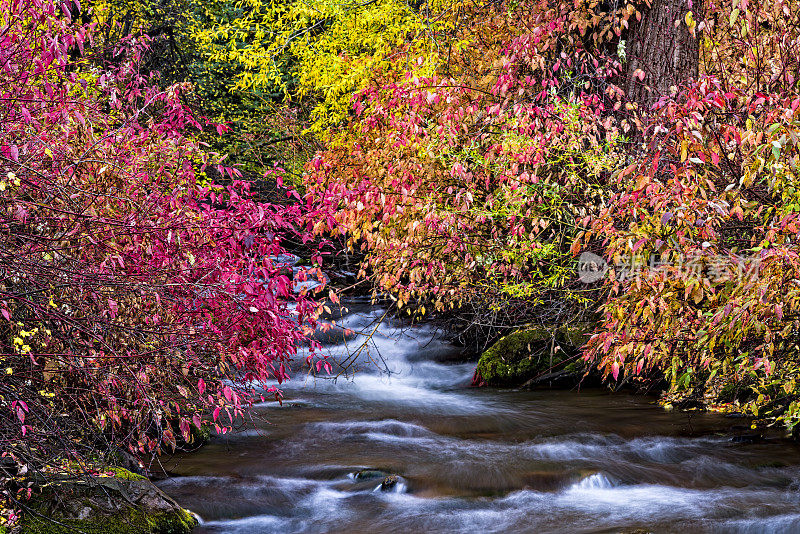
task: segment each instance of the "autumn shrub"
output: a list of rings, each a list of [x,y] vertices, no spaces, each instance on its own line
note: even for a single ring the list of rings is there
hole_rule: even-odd
[[[362,275],[371,277],[378,291],[391,294],[399,306],[418,313],[469,308],[482,324],[500,317],[512,323],[563,321],[599,312],[596,332],[584,352],[613,382],[666,381],[665,403],[744,411],[792,426],[797,422],[797,276],[796,213],[798,31],[797,4],[788,0],[761,2],[695,2],[673,25],[698,42],[698,75],[638,101],[624,89],[635,85],[637,96],[658,85],[627,41],[652,2],[575,2],[526,2],[473,7],[469,23],[453,27],[443,47],[448,60],[421,58],[405,48],[397,48],[397,68],[379,69],[353,98],[354,115],[310,163],[304,183],[308,206],[320,210],[311,223],[313,232],[346,234],[350,247],[367,253]],[[588,250],[602,256],[610,268],[603,282],[584,284],[576,279],[575,257]],[[437,65],[433,72],[415,65]]]
[[[181,98],[187,86],[160,87],[139,65],[148,41],[144,38],[123,40],[112,52],[113,64],[73,60],[85,48],[88,55],[95,26],[74,21],[60,4],[39,0],[5,0],[0,5],[3,28],[0,41],[0,252],[0,434],[3,461],[1,474],[5,520],[13,519],[9,510],[22,508],[29,489],[18,476],[46,473],[61,466],[88,472],[93,462],[113,461],[121,451],[142,461],[160,451],[173,449],[179,440],[191,441],[192,428],[209,424],[224,433],[244,417],[244,408],[254,400],[277,393],[276,385],[289,377],[284,363],[291,359],[316,308],[310,300],[292,295],[292,285],[272,259],[282,252],[281,237],[292,233],[298,210],[256,202],[234,169],[221,166],[221,157],[203,150],[196,133],[206,126],[195,119]],[[223,188],[201,179],[199,173],[209,166],[228,175],[232,185]]]
[[[682,406],[741,411],[792,427],[798,422],[797,379],[797,204],[795,177],[798,138],[796,112],[800,102],[797,91],[798,20],[788,15],[798,7],[788,0],[755,4],[740,2],[707,4],[701,55],[702,78],[663,97],[645,127],[645,144],[629,165],[617,172],[608,206],[577,239],[576,249],[592,241],[603,241],[611,271],[607,286],[610,295],[601,304],[603,318],[598,331],[585,350],[612,379],[639,380],[663,376],[668,384],[664,401]]]
[[[372,84],[353,97],[354,116],[343,130],[329,134],[326,148],[310,162],[303,184],[309,209],[322,212],[312,218],[314,233],[347,235],[349,248],[367,252],[361,275],[370,276],[377,290],[392,295],[399,307],[414,313],[472,310],[466,322],[510,325],[533,318],[552,325],[590,312],[594,290],[576,281],[571,246],[583,220],[602,206],[607,178],[619,163],[621,145],[627,143],[610,112],[615,99],[605,92],[621,65],[611,58],[596,58],[575,39],[570,48],[562,47],[553,36],[566,31],[570,21],[564,12],[521,6],[516,12],[490,6],[474,13],[474,24],[460,28],[447,52],[449,60],[437,73],[426,77],[425,63],[407,55],[396,61],[413,67],[403,76],[391,68],[373,75]]]
[[[754,96],[724,91],[714,78],[705,78],[660,108],[647,154],[617,176],[619,188],[604,211],[582,238],[604,238],[608,261],[615,266],[609,285],[612,293],[602,307],[604,314],[601,330],[588,345],[588,354],[616,379],[621,372],[633,377],[654,368],[667,374],[672,399],[701,405],[722,404],[721,408],[744,409],[756,415],[777,415],[791,426],[798,420],[795,385],[797,370],[797,288],[798,284],[796,167],[798,134],[795,116],[800,97]],[[723,384],[735,387],[734,397],[717,398]]]

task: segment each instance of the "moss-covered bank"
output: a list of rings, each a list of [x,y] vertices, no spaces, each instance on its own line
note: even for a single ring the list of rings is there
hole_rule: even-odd
[[[73,534],[80,532],[91,534],[179,534],[190,533],[197,524],[197,520],[187,511],[150,514],[134,509],[130,509],[124,513],[81,520],[70,518],[31,518],[23,522],[20,534]]]
[[[69,478],[63,477],[46,481],[34,494],[18,530],[19,534],[64,534],[78,532],[89,534],[189,534],[197,524],[196,518],[156,487],[146,478],[121,468],[110,468],[105,472],[112,472],[114,476]]]

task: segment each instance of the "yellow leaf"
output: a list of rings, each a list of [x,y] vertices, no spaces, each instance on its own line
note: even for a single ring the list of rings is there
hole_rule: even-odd
[[[688,28],[689,26],[690,30],[693,30],[696,26],[696,22],[693,18],[693,14],[692,11],[688,11],[685,16],[685,22]]]

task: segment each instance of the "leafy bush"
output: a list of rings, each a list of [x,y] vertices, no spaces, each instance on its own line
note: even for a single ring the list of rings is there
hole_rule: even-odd
[[[14,472],[45,470],[61,464],[87,469],[84,462],[106,452],[127,451],[139,458],[173,447],[206,421],[225,433],[243,414],[244,407],[264,394],[277,394],[276,384],[288,378],[285,364],[295,353],[304,325],[312,321],[315,305],[302,296],[295,301],[290,283],[272,259],[282,252],[281,236],[291,231],[298,212],[254,201],[246,183],[236,182],[236,171],[219,165],[222,158],[204,151],[195,137],[202,127],[182,101],[182,85],[162,89],[138,70],[146,39],[129,39],[116,46],[114,63],[93,66],[70,56],[87,45],[95,27],[76,22],[54,2],[36,0],[5,0],[0,5],[5,30],[0,38],[0,92],[5,102],[0,120],[0,328],[0,439],[4,460],[3,481],[4,498],[14,501],[21,496],[13,492]],[[210,164],[234,181],[225,189],[200,180],[197,173]]]
[[[377,290],[392,293],[399,306],[421,313],[468,307],[483,314],[476,322],[560,322],[598,309],[601,321],[584,354],[614,380],[667,378],[669,385],[665,401],[743,411],[777,418],[791,427],[799,420],[797,393],[797,186],[798,22],[789,15],[799,6],[787,0],[755,4],[739,2],[705,2],[674,22],[699,44],[700,76],[656,96],[654,109],[640,108],[622,89],[632,76],[636,86],[652,83],[644,69],[631,69],[626,41],[650,3],[624,2],[615,12],[599,2],[528,2],[472,8],[470,23],[453,28],[444,47],[448,61],[420,58],[409,48],[397,48],[396,66],[379,70],[353,100],[354,114],[344,130],[328,137],[325,149],[309,165],[305,183],[307,204],[319,210],[311,223],[314,232],[347,234],[350,247],[367,253],[362,275],[373,277]],[[575,258],[582,251],[598,252],[612,266],[604,283],[585,285],[576,281]],[[416,65],[439,65],[433,74]]]

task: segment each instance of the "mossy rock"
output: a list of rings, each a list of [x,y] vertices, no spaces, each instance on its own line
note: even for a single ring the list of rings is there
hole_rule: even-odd
[[[189,534],[197,524],[196,518],[156,487],[146,478],[121,468],[114,467],[106,470],[114,473],[113,477],[88,477],[77,479],[64,477],[49,480],[35,492],[29,505],[33,511],[25,513],[19,530],[20,534],[64,534],[78,532],[89,534]]]
[[[355,480],[359,480],[382,479],[392,474],[390,472],[378,469],[362,469],[354,474],[353,477]]]
[[[576,323],[574,324],[564,325],[557,329],[556,334],[556,338],[559,343],[566,345],[572,349],[580,349],[588,340],[594,326],[590,323]]]
[[[84,520],[80,520],[72,518],[30,518],[24,521],[21,526],[20,534],[74,534],[78,532],[89,534],[189,534],[197,524],[197,520],[186,510],[175,512],[151,514],[132,509],[126,512],[109,516],[102,516]]]
[[[551,337],[546,329],[533,329],[514,332],[502,338],[483,353],[480,358],[477,365],[477,372],[486,384],[493,386],[507,386],[518,385],[529,379],[549,366],[549,346]]]
[[[566,376],[569,384],[576,383],[578,378],[584,375],[585,367],[583,361],[575,358],[579,349],[588,338],[589,327],[582,325],[570,325],[557,328],[534,327],[516,331],[502,338],[482,354],[477,365],[476,374],[486,385],[500,387],[513,387],[522,385],[541,376],[551,379],[558,378],[561,382]]]
[[[112,466],[104,469],[104,471],[114,473],[114,478],[121,480],[149,480],[145,476],[135,473],[127,469],[120,467]]]

